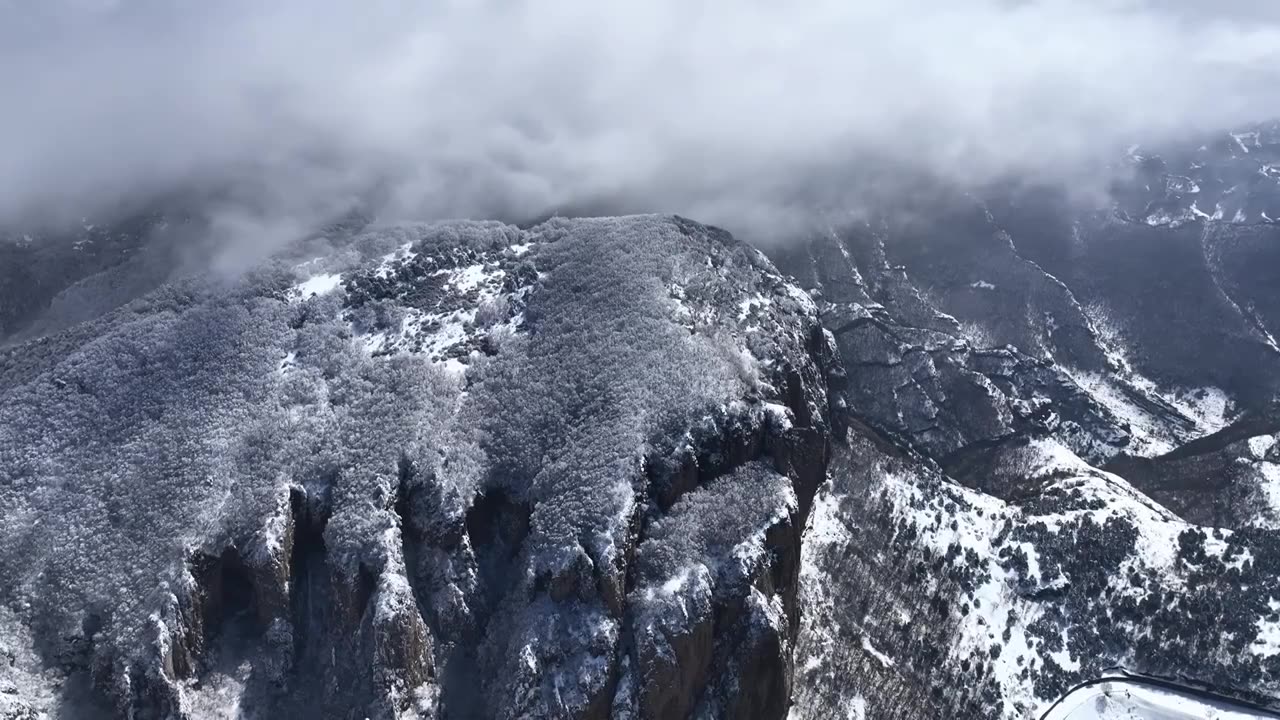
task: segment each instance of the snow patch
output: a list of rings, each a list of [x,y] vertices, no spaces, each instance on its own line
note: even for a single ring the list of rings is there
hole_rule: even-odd
[[[187,716],[195,718],[206,718],[210,720],[240,720],[245,716],[242,710],[242,700],[253,665],[247,660],[230,672],[210,672],[198,682],[194,679],[184,682],[181,688],[181,705]]]
[[[1064,371],[1075,383],[1082,390],[1128,427],[1133,444],[1125,450],[1131,454],[1142,456],[1156,456],[1172,451],[1180,442],[1160,419],[1135,401],[1129,393],[1135,391],[1119,383],[1114,377],[1093,373],[1074,372],[1064,367]]]
[[[1258,465],[1259,476],[1258,481],[1261,498],[1265,506],[1264,510],[1268,511],[1274,527],[1280,527],[1280,464],[1269,462],[1263,462]]]
[[[814,500],[803,539],[806,546],[812,544],[824,546],[845,544],[851,540],[851,533],[841,518],[840,501],[844,496],[822,491]]]
[[[295,294],[302,299],[314,296],[321,296],[331,293],[341,285],[341,274],[329,273],[313,276],[298,284],[293,287]]]
[[[743,321],[749,316],[757,312],[761,312],[771,304],[773,300],[758,294],[743,299],[739,303],[738,321]]]
[[[690,589],[700,593],[710,591],[714,578],[711,570],[705,563],[697,562],[680,569],[665,581],[658,585],[645,588],[644,597],[648,601],[671,599],[678,596],[690,594]],[[682,603],[681,608],[687,612]]]
[[[1048,656],[1059,666],[1069,672],[1078,672],[1081,666],[1078,660],[1074,659],[1066,649],[1066,644],[1064,638],[1064,646],[1062,649],[1048,653]]]
[[[1250,147],[1256,148],[1260,146],[1259,139],[1259,132],[1246,132],[1244,133],[1230,133],[1238,147],[1246,154],[1250,153]]]
[[[848,702],[845,708],[846,714],[845,716],[846,720],[867,720],[866,713],[866,705],[865,698],[860,694],[855,694]]]
[[[788,296],[798,304],[805,313],[811,315],[817,313],[817,308],[811,296],[805,291],[794,284],[789,282],[784,284],[783,289]]]
[[[1224,212],[1220,204],[1216,205],[1214,213],[1210,214],[1198,209],[1198,202],[1193,202],[1191,206],[1190,211],[1194,216],[1203,220],[1212,221],[1221,220],[1224,216]]]
[[[1152,213],[1143,220],[1147,225],[1155,227],[1163,226],[1174,227],[1178,227],[1188,222],[1192,221],[1197,217],[1191,208],[1177,213],[1172,213],[1167,210],[1160,210]]]
[[[789,408],[784,405],[777,403],[764,403],[763,406],[766,413],[774,423],[784,430],[790,429],[793,425],[791,418],[792,414]]]
[[[1260,460],[1266,457],[1267,453],[1276,445],[1276,436],[1268,435],[1249,438],[1248,445],[1250,452],[1254,458]]]
[[[451,284],[457,289],[464,292],[479,288],[498,273],[492,272],[486,272],[484,264],[474,264],[455,270],[451,271]]]
[[[402,263],[416,257],[417,253],[412,251],[413,243],[411,242],[402,245],[395,250],[382,256],[379,261],[378,267],[374,271],[375,276],[381,278],[385,278],[391,275],[394,267],[397,263]]]
[[[798,499],[791,485],[789,482],[780,484],[773,503],[774,511],[749,537],[734,546],[732,555],[740,564],[746,575],[750,575],[752,569],[758,567],[764,558],[766,551],[764,544],[765,537],[769,529],[786,518],[798,509]]]
[[[893,659],[878,650],[872,643],[868,637],[864,635],[861,642],[862,649],[874,658],[882,665],[886,667],[892,667],[896,664]]]
[[[1066,366],[1061,367],[1078,387],[1128,426],[1133,443],[1125,452],[1142,456],[1153,456],[1168,452],[1194,437],[1209,435],[1226,427],[1231,422],[1231,400],[1221,389],[1214,387],[1166,389],[1161,387],[1135,370],[1124,349],[1122,330],[1113,323],[1105,308],[1097,306],[1087,306],[1082,308],[1113,372],[1105,374],[1078,371]],[[1179,420],[1190,422],[1191,428],[1183,427]]]

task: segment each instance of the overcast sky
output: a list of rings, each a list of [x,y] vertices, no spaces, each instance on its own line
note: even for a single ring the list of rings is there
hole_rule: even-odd
[[[1280,116],[1280,8],[1272,1],[1012,0],[403,0],[0,0],[0,223],[49,211],[89,215],[105,203],[227,181],[258,211],[305,220],[378,186],[388,214],[416,217],[523,215],[607,198],[630,208],[675,211],[720,223],[784,210],[818,185],[830,190],[850,168],[904,164],[971,183],[1014,172],[1084,179],[1122,145]]]

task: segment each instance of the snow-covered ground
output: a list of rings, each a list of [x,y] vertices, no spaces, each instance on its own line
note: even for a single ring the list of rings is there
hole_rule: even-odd
[[[1188,440],[1217,432],[1229,424],[1233,415],[1230,399],[1220,388],[1212,387],[1171,389],[1162,387],[1136,371],[1126,352],[1123,330],[1115,325],[1104,309],[1087,305],[1084,310],[1112,369],[1107,373],[1083,372],[1067,367],[1062,368],[1077,386],[1128,427],[1134,442],[1126,450],[1127,454],[1150,457],[1169,452]]]
[[[301,299],[305,299],[314,295],[325,295],[337,289],[341,283],[341,275],[333,273],[324,273],[312,276],[294,286],[294,293]]]
[[[1042,589],[1071,580],[1041,570],[1036,546],[1026,542],[1001,542],[1001,528],[1036,523],[1051,533],[1070,532],[1071,526],[1086,517],[1101,527],[1112,517],[1132,524],[1137,532],[1133,553],[1123,566],[1130,572],[1157,579],[1163,587],[1176,588],[1183,582],[1176,564],[1180,533],[1193,527],[1142,494],[1120,477],[1093,468],[1055,441],[1033,441],[1021,453],[1029,479],[1053,479],[1043,492],[1056,492],[1086,500],[1050,513],[1029,511],[967,488],[956,488],[958,507],[937,523],[944,499],[924,493],[911,477],[887,477],[885,482],[903,522],[915,527],[922,544],[941,554],[956,542],[963,553],[972,549],[980,560],[985,580],[977,585],[972,595],[973,609],[961,617],[954,652],[958,660],[982,652],[1001,639],[1000,629],[1008,630],[998,652],[992,651],[991,665],[1004,696],[1009,716],[1013,716],[1015,702],[1034,706],[1044,701],[1034,694],[1033,676],[1023,670],[1036,670],[1047,656],[1065,670],[1079,669],[1081,659],[1066,652],[1041,653],[1029,634],[1030,626],[1043,613],[1042,603],[1018,589],[1025,580]],[[1011,550],[1020,550],[1028,556],[1025,576],[999,560]],[[1212,538],[1204,544],[1206,553],[1218,557],[1226,550],[1224,542]],[[1121,595],[1147,592],[1116,581],[1111,591]]]
[[[1009,502],[925,472],[889,463],[865,469],[870,487],[858,490],[837,480],[815,498],[803,545],[801,584],[806,609],[795,661],[798,677],[819,685],[839,685],[839,692],[805,690],[797,697],[824,707],[792,710],[798,720],[839,715],[856,694],[884,712],[876,687],[903,673],[905,688],[921,680],[911,674],[922,650],[915,644],[945,638],[943,666],[960,669],[976,685],[990,683],[988,717],[1021,720],[1040,717],[1057,698],[1055,689],[1100,671],[1099,663],[1126,664],[1142,661],[1136,654],[1102,658],[1098,637],[1148,633],[1147,621],[1168,624],[1144,615],[1200,596],[1198,569],[1213,566],[1246,573],[1256,557],[1235,533],[1188,524],[1117,476],[1094,468],[1056,440],[1040,439],[1007,451],[1006,467],[1015,468],[1027,486],[1039,488],[1034,499]],[[917,556],[934,563],[918,578],[924,598],[940,594],[950,603],[940,617],[922,609],[918,601],[885,602],[874,597],[854,601],[855,612],[848,612],[848,572],[918,563]],[[1248,608],[1257,637],[1235,661],[1265,664],[1280,650],[1280,626],[1265,610]],[[1146,704],[1113,705],[1106,715],[1063,715],[1058,718],[1207,718],[1215,715],[1146,714]],[[1097,574],[1073,557],[1096,557],[1111,569]],[[1146,607],[1157,596],[1164,601],[1135,615],[1110,609]],[[1250,443],[1257,455],[1271,450],[1266,439]],[[915,625],[946,626],[941,635]],[[854,582],[875,587],[876,578],[864,577]],[[863,556],[866,562],[850,564],[841,558]],[[891,540],[876,539],[887,527]],[[1188,549],[1198,536],[1200,550]]]
[[[1193,694],[1140,682],[1117,679],[1081,688],[1068,694],[1050,711],[1044,716],[1043,720],[1250,720],[1273,719],[1275,715],[1256,712],[1243,707],[1216,701]]]

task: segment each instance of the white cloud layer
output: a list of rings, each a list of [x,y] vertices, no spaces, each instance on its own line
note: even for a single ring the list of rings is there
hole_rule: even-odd
[[[678,211],[732,227],[769,219],[843,191],[859,168],[908,166],[962,181],[981,182],[1010,172],[1085,178],[1126,144],[1280,116],[1280,8],[1268,0],[1223,2],[1092,0],[457,0],[220,0],[0,0],[0,223],[58,211],[83,216],[112,203],[185,188],[231,187],[230,204],[305,223],[376,187],[385,212],[406,217],[526,215],[599,201],[620,209]]]

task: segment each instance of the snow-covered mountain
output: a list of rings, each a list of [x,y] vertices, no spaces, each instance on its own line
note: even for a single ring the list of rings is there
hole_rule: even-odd
[[[1120,186],[1109,210],[1079,210],[1058,192],[1021,186],[978,195],[934,187],[870,217],[834,224],[763,254],[720,230],[672,216],[381,226],[355,214],[227,279],[186,243],[199,214],[155,213],[48,237],[11,233],[0,250],[0,718],[1038,718],[1062,696],[1117,667],[1265,707],[1280,704],[1280,230],[1264,217],[1266,178],[1229,192],[1274,143],[1262,132],[1186,156],[1132,151],[1139,186]],[[1149,220],[1193,195],[1191,216],[1174,223]],[[1251,197],[1240,219],[1226,203],[1238,193]]]
[[[95,320],[6,350],[0,408],[0,569],[7,676],[1,716],[235,717],[575,717],[785,713],[796,626],[800,536],[813,495],[823,481],[829,440],[825,364],[835,362],[811,299],[779,276],[762,254],[717,231],[677,218],[549,221],[532,229],[472,223],[370,231],[318,258],[270,264],[232,284],[200,278],[171,283]]]

